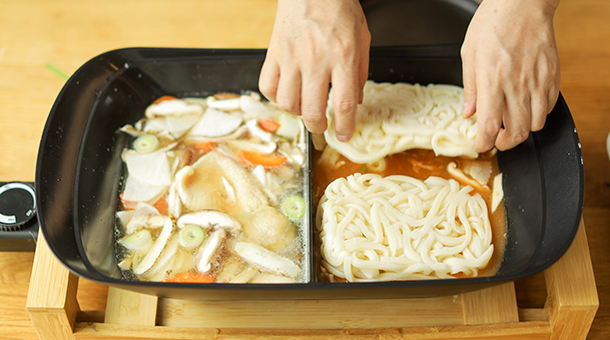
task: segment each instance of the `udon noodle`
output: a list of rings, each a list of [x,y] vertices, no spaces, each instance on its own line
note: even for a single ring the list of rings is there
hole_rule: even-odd
[[[368,281],[409,280],[440,278],[450,278],[458,276],[476,276],[479,270],[487,265],[493,254],[492,235],[487,206],[484,199],[469,186],[461,186],[457,181],[433,176],[423,181],[408,176],[398,175],[383,177],[377,174],[363,174],[357,173],[344,178],[338,178],[327,187],[318,207],[316,226],[321,236],[322,267],[333,275],[351,282]]]
[[[367,81],[364,88],[363,103],[357,107],[355,134],[347,144],[336,140],[333,121],[334,115],[331,93],[328,108],[329,127],[325,133],[327,143],[354,163],[365,163],[377,161],[390,154],[416,148],[432,150],[438,155],[449,156],[459,156],[463,155],[475,158],[479,155],[474,148],[474,139],[476,135],[476,117],[465,119],[461,116],[463,101],[463,88],[454,85],[433,84],[422,86],[418,84],[397,83],[395,84]]]

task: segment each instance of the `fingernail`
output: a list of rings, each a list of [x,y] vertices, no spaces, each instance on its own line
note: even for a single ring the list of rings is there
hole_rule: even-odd
[[[462,110],[462,114],[464,115],[467,111],[468,107],[469,104],[466,102],[464,102]]]
[[[336,136],[339,141],[342,142],[349,142],[349,141],[351,138],[351,136],[349,135],[337,134]]]

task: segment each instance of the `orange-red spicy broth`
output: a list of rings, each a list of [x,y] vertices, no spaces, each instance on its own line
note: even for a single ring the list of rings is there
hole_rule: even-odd
[[[316,207],[327,186],[337,178],[346,177],[355,173],[375,173],[384,177],[392,175],[404,175],[423,180],[431,176],[435,176],[447,179],[455,179],[462,185],[469,185],[462,180],[451,176],[447,169],[450,163],[455,162],[459,169],[462,164],[470,162],[487,162],[491,164],[491,172],[487,186],[492,189],[493,179],[499,172],[497,157],[494,152],[483,153],[476,160],[464,157],[456,157],[436,156],[432,150],[414,149],[386,156],[383,160],[368,164],[356,164],[327,146],[325,151],[312,151],[312,180],[314,201],[312,206]],[[494,252],[487,266],[478,272],[478,276],[493,276],[499,268],[503,258],[505,243],[506,221],[504,207],[501,203],[495,211],[491,213],[492,199],[492,191],[474,187],[474,191],[482,196],[487,205],[492,231],[492,243],[494,247]],[[346,280],[321,271],[318,265],[318,275],[323,281],[342,282]],[[319,261],[319,244],[316,244],[316,256]],[[453,276],[458,277],[464,277],[460,273]],[[315,237],[316,242],[319,242],[319,237]]]

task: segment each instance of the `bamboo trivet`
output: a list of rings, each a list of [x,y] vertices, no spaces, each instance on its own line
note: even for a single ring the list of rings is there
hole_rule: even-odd
[[[77,299],[78,277],[71,273],[54,257],[43,237],[39,237],[27,299],[27,308],[39,338],[59,340],[86,339],[218,339],[222,340],[243,339],[314,339],[339,338],[362,339],[520,339],[556,339],[577,340],[586,338],[599,304],[583,221],[570,248],[562,258],[544,272],[547,294],[544,308],[519,309],[517,305],[514,284],[510,282],[486,289],[460,295],[421,299],[305,300],[275,301],[194,301],[158,298],[110,287],[105,311],[81,311]]]

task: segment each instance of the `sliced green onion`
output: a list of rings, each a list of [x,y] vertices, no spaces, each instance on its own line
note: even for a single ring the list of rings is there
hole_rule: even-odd
[[[194,248],[200,245],[204,241],[205,237],[205,233],[201,227],[197,225],[189,224],[182,228],[179,233],[179,243],[182,247],[189,248]]]
[[[137,138],[134,142],[134,147],[137,152],[142,153],[149,153],[154,151],[158,148],[159,142],[157,138],[153,135],[150,135],[146,134],[148,135],[143,135]]]
[[[379,172],[384,171],[386,167],[386,163],[384,158],[381,159],[377,161],[373,162],[371,162],[366,164],[366,168],[370,171],[375,172]]]
[[[282,206],[283,211],[286,216],[291,219],[299,219],[303,217],[305,213],[306,209],[306,205],[305,201],[302,197],[298,196],[292,196],[287,198]]]
[[[151,235],[149,231],[145,229],[142,229],[123,238],[121,242],[125,247],[131,250],[146,250],[151,247],[152,243],[153,243]]]

